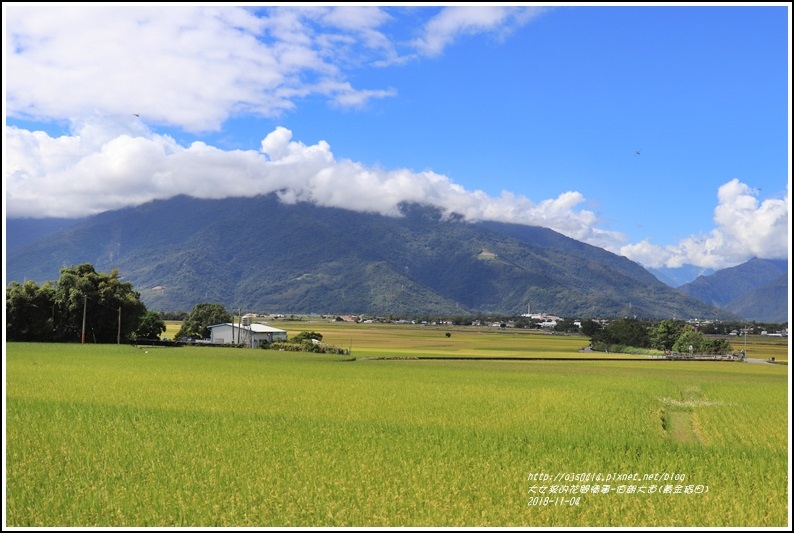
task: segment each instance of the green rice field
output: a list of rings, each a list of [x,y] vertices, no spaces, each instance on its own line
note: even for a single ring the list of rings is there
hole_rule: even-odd
[[[790,519],[788,487],[789,380],[787,364],[635,360],[606,361],[581,353],[587,338],[458,328],[275,322],[292,335],[306,329],[321,332],[328,343],[353,348],[352,356],[209,347],[160,348],[105,345],[10,343],[6,347],[6,525],[20,527],[261,526],[284,527],[338,526],[533,527],[592,526],[785,527]],[[748,356],[787,362],[787,338],[778,343],[748,343]],[[572,361],[564,358],[590,356],[597,359]]]

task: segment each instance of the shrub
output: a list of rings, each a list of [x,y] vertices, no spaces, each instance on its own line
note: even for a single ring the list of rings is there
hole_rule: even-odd
[[[302,343],[306,341],[311,342],[313,340],[322,341],[323,335],[319,333],[312,331],[303,331],[298,334],[292,337],[288,342],[297,343]]]
[[[340,348],[322,343],[316,343],[309,341],[299,342],[301,343],[289,342],[262,343],[259,348],[266,349],[284,351],[296,352],[329,353],[343,355],[347,355],[350,353],[348,349]]]

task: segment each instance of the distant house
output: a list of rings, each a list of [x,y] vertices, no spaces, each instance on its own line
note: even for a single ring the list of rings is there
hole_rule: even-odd
[[[287,331],[260,324],[243,325],[228,323],[207,326],[211,333],[211,343],[216,344],[240,344],[252,347],[257,347],[263,343],[282,342],[287,340]]]

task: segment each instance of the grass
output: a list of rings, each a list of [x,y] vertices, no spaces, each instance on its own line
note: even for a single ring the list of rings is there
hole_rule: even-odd
[[[182,321],[168,320],[170,321],[164,321],[166,326],[166,330],[161,336],[161,338],[175,339],[176,335],[180,330],[182,325]]]
[[[788,345],[787,338],[779,338],[760,336],[756,336],[748,339],[747,348],[747,355],[749,358],[774,359],[779,362],[787,362],[789,349]],[[744,340],[732,340],[731,345],[736,351],[744,349]]]
[[[7,380],[7,525],[27,526],[545,526],[785,526],[787,513],[787,366],[705,362],[589,361],[344,360],[330,355],[199,347],[137,349],[123,345],[56,345],[11,343],[6,346]],[[582,339],[553,336],[489,333],[425,328],[301,326],[289,331],[317,330],[335,345],[352,335],[354,354],[399,353],[400,343],[412,354],[544,353],[577,354]],[[527,479],[533,474],[601,473],[601,489],[608,474],[684,476],[683,482],[611,482],[613,492],[580,494],[578,504],[541,505],[536,492],[544,484]],[[618,486],[682,485],[681,494],[618,494]],[[684,494],[687,485],[709,487],[703,494]],[[470,341],[470,347],[444,344],[463,338]]]
[[[274,321],[270,325],[287,330],[289,337],[304,330],[314,330],[322,333],[324,342],[345,348],[352,347],[352,353],[357,357],[382,357],[399,356],[464,358],[469,357],[521,358],[531,357],[546,358],[563,357],[567,358],[583,356],[579,351],[589,345],[589,338],[581,336],[553,335],[543,331],[486,327],[429,326],[396,324],[358,324],[312,321]],[[615,355],[592,353],[590,357],[614,357]]]

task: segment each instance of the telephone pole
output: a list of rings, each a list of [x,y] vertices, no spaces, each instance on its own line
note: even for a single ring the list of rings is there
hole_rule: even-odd
[[[82,327],[81,344],[85,344],[85,335],[86,321],[87,299],[87,295],[84,295],[84,310],[83,314]]]
[[[118,310],[118,327],[117,340],[117,344],[120,344],[121,328],[121,307],[119,307]]]

